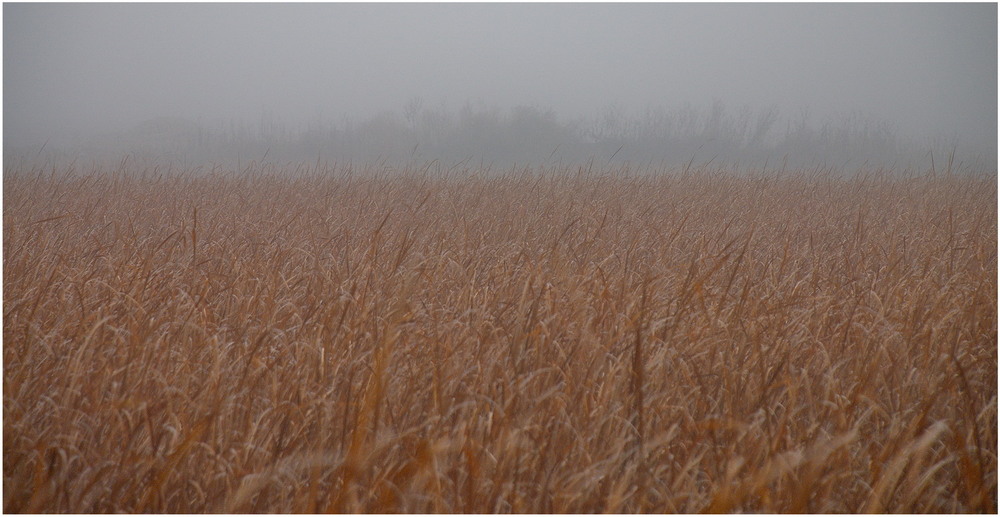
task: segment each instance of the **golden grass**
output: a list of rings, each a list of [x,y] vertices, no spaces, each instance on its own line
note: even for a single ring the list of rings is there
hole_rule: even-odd
[[[5,512],[990,512],[997,511],[997,183],[995,177],[807,176],[575,174],[570,171],[443,178],[411,170],[397,174],[305,173],[298,171],[164,175],[143,171],[82,174],[6,171],[3,188],[4,508]]]

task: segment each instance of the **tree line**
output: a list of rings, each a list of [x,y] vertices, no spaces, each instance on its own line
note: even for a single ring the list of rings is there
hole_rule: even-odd
[[[406,165],[463,163],[500,169],[518,165],[545,166],[588,164],[604,167],[624,163],[657,168],[697,167],[737,167],[758,170],[819,167],[835,170],[855,170],[861,168],[996,168],[996,155],[962,154],[959,141],[944,139],[920,142],[901,138],[893,124],[854,113],[835,119],[816,120],[806,109],[786,115],[776,107],[731,109],[719,101],[704,109],[687,104],[674,108],[654,107],[632,112],[609,106],[592,116],[573,119],[560,118],[551,108],[521,105],[506,109],[469,102],[454,110],[443,104],[431,107],[415,97],[396,111],[386,111],[363,119],[315,120],[291,126],[266,111],[256,120],[233,120],[208,123],[165,117],[148,120],[112,138],[93,139],[74,150],[75,154],[94,152],[167,158],[193,164],[270,160],[279,162],[310,161]]]

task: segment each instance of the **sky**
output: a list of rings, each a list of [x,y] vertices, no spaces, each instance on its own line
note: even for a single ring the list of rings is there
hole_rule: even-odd
[[[478,103],[502,107],[529,105],[546,107],[567,118],[590,116],[610,106],[626,111],[655,106],[709,105],[716,100],[730,106],[777,107],[785,114],[807,111],[816,118],[857,112],[892,123],[905,136],[947,135],[975,145],[995,147],[997,138],[997,4],[183,4],[3,4],[3,96],[5,145],[42,141],[59,132],[97,133],[120,130],[152,117],[167,116],[203,121],[258,118],[265,112],[290,124],[322,118],[363,117],[385,110],[400,111],[409,99],[420,97],[426,105]]]

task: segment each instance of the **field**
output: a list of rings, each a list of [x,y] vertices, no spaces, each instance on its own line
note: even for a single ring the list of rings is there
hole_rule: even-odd
[[[737,174],[715,171],[642,175],[622,169],[598,173],[569,169],[441,176],[427,172],[259,167],[240,172],[167,173],[123,167],[115,172],[5,170],[3,182],[3,506],[5,512],[575,512],[997,512],[997,175],[895,175],[877,171],[843,178],[817,172]]]

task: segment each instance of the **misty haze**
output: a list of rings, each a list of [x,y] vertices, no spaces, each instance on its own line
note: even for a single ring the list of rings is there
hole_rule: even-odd
[[[3,343],[3,511],[7,513],[346,513],[350,514],[997,513],[997,214],[997,4],[4,4]]]
[[[523,4],[296,4],[8,4],[4,6],[4,159],[36,155],[116,158],[125,154],[197,164],[256,160],[349,162],[519,164],[537,165],[624,162],[660,167],[711,161],[758,169],[767,164],[832,167],[848,171],[864,167],[929,168],[931,154],[974,168],[996,168],[997,63],[996,4],[845,5]]]

